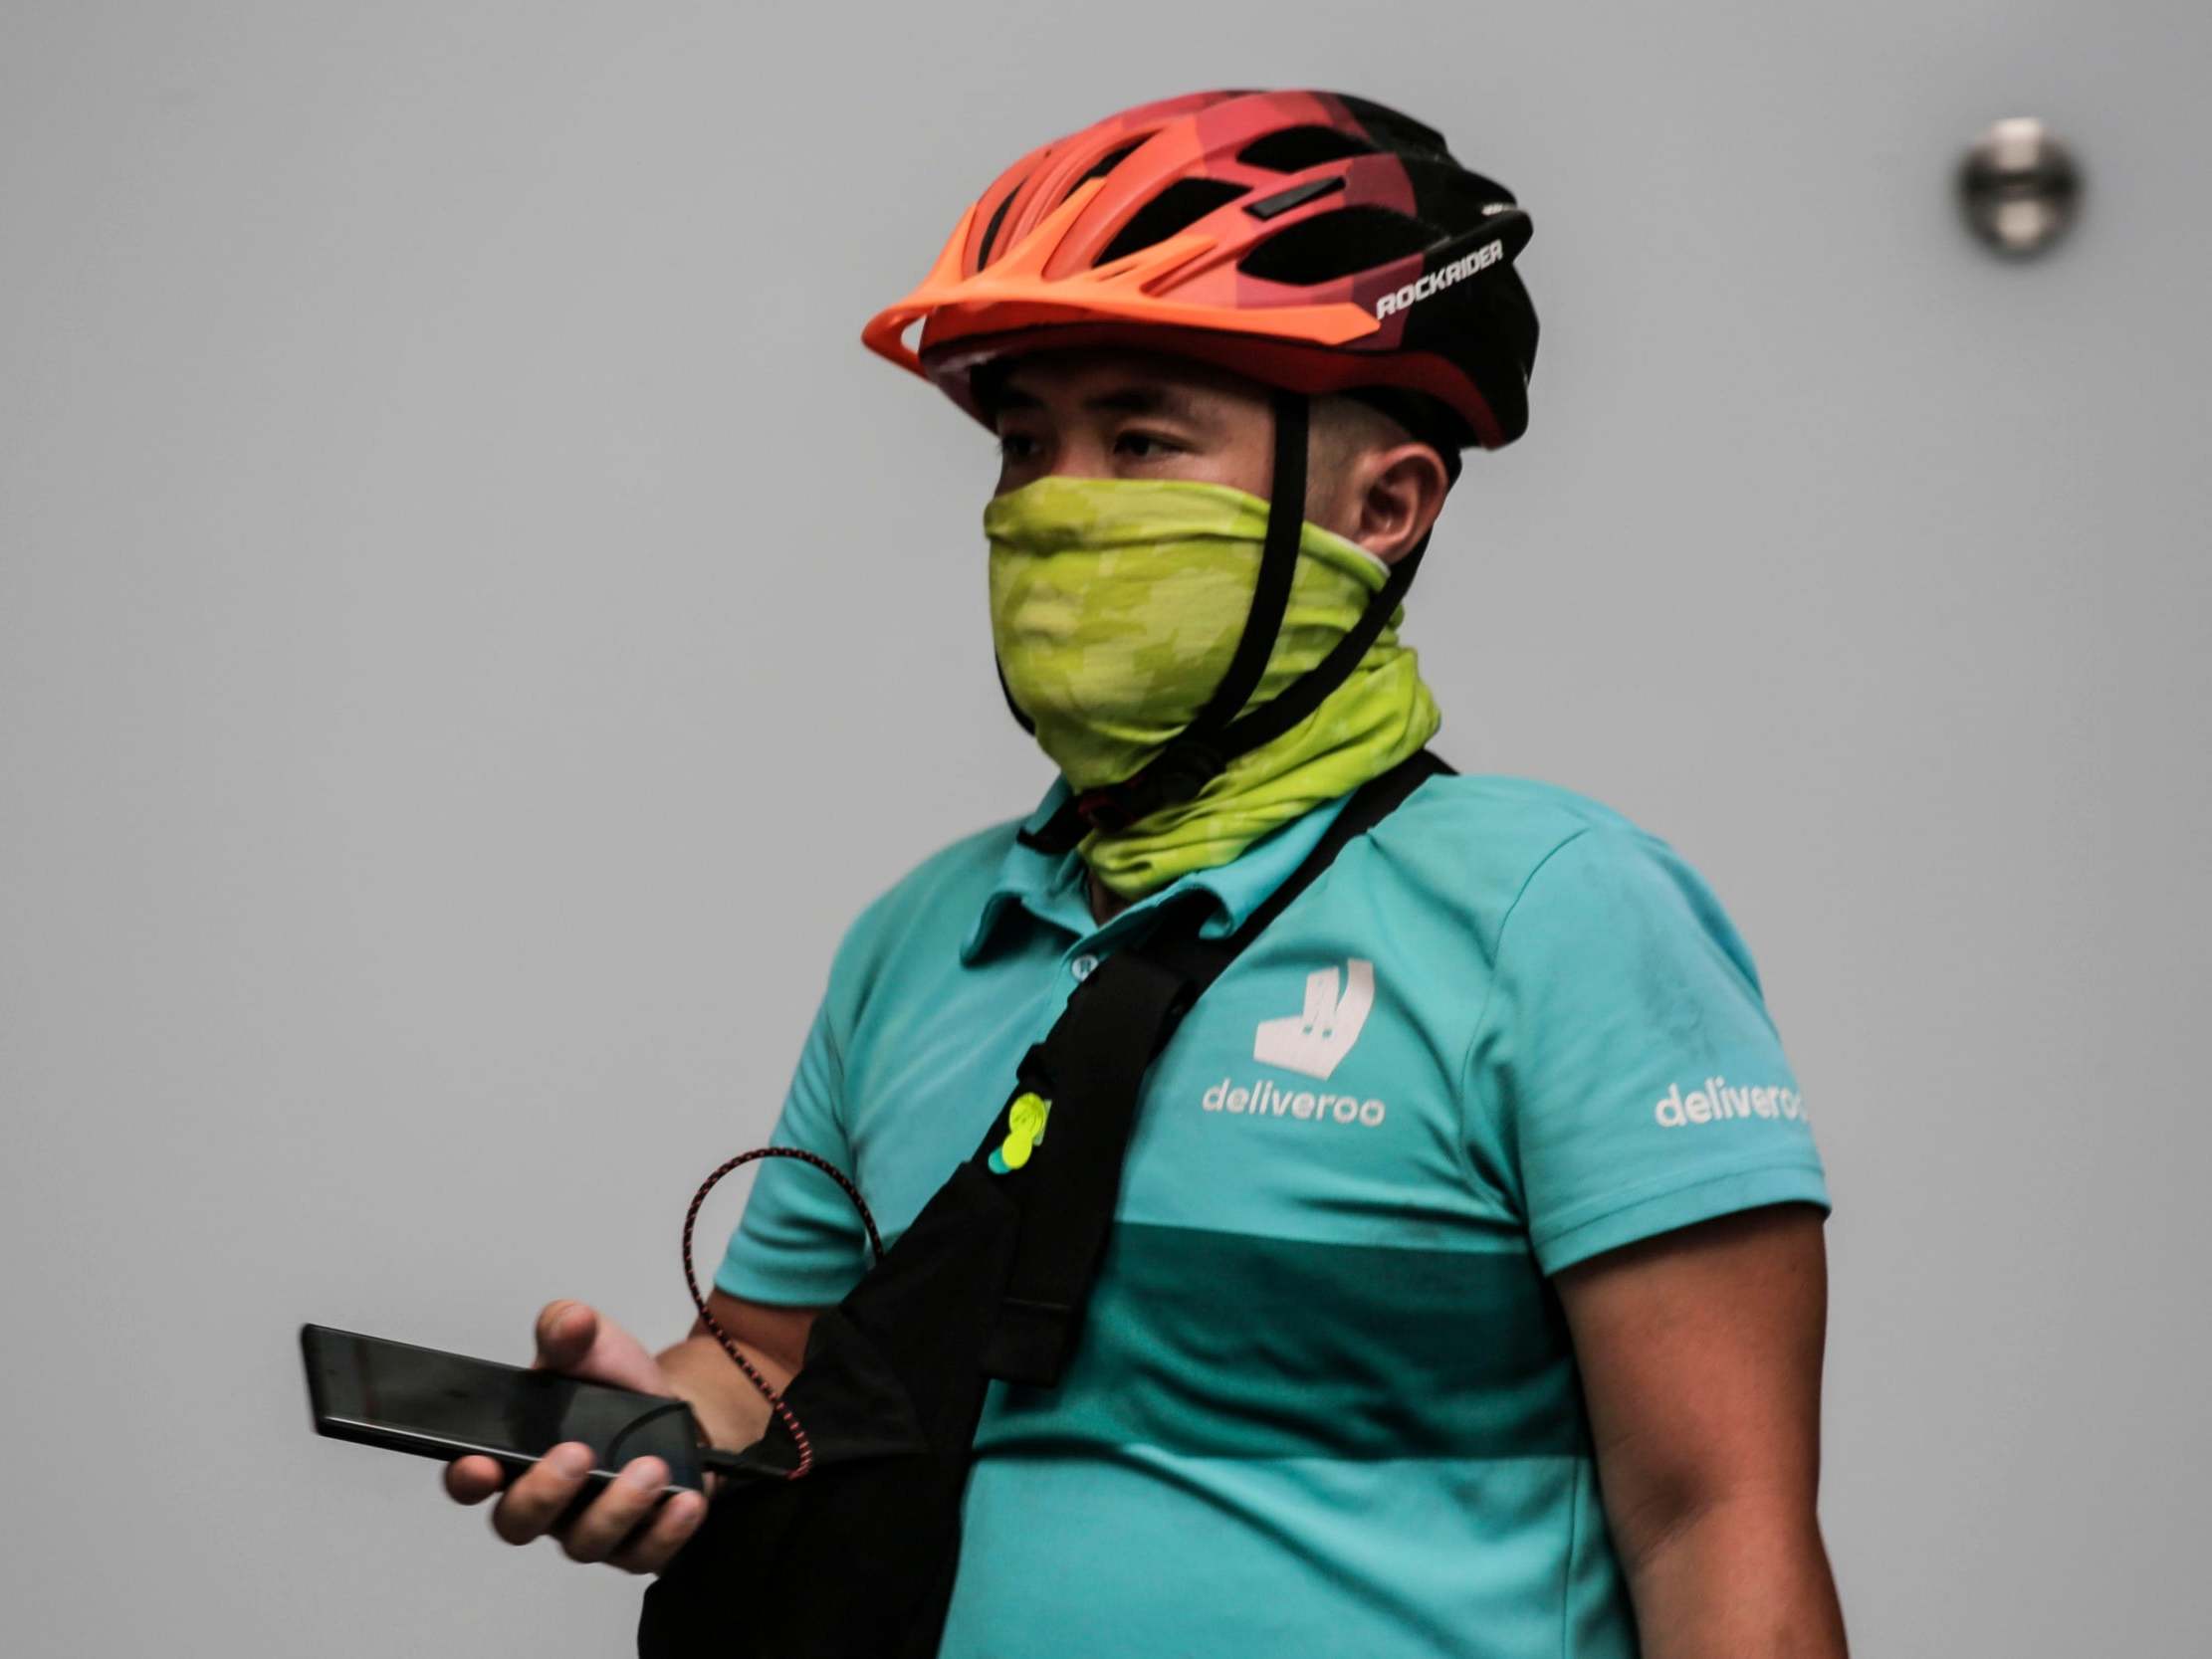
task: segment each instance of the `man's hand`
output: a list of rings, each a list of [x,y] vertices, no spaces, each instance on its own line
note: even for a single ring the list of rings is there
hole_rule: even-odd
[[[444,1488],[457,1502],[473,1505],[500,1494],[491,1518],[494,1532],[509,1545],[523,1545],[551,1532],[573,1560],[606,1562],[633,1573],[659,1573],[707,1515],[706,1498],[686,1491],[657,1502],[670,1473],[664,1460],[649,1455],[634,1459],[579,1514],[563,1523],[562,1517],[594,1463],[590,1447],[565,1441],[508,1485],[506,1471],[492,1458],[471,1454],[447,1465]],[[648,1394],[690,1397],[632,1335],[579,1302],[561,1300],[550,1304],[537,1319],[534,1366]]]

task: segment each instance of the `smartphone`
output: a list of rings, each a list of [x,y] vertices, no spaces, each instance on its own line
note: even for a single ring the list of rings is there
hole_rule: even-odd
[[[630,1460],[648,1454],[662,1458],[670,1471],[664,1496],[683,1490],[703,1490],[700,1431],[688,1402],[310,1324],[300,1333],[315,1429],[324,1435],[447,1461],[466,1454],[490,1455],[512,1473],[527,1469],[557,1444],[576,1440],[592,1447],[596,1462],[567,1514],[576,1512]]]

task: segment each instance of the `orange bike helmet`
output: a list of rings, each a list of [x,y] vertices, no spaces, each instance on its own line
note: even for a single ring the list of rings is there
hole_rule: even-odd
[[[1306,393],[1385,388],[1419,395],[1446,419],[1418,426],[1425,436],[1494,450],[1523,433],[1538,319],[1512,264],[1533,231],[1509,190],[1455,162],[1436,130],[1382,105],[1340,93],[1223,91],[1193,94],[1126,110],[1035,150],[1004,171],[967,211],[923,285],[869,321],[862,338],[873,350],[933,380],[979,419],[988,419],[972,377],[991,358],[1055,344],[1131,342],[1212,362],[1264,383]]]
[[[862,338],[874,350],[935,382],[980,421],[992,422],[979,372],[998,359],[1056,346],[1127,344],[1207,361],[1275,388],[1272,502],[1251,610],[1231,662],[1200,716],[1134,776],[1075,796],[1027,844],[1057,851],[1203,793],[1233,758],[1289,731],[1345,681],[1394,614],[1426,551],[1426,539],[1400,558],[1362,617],[1319,664],[1266,704],[1248,708],[1280,628],[1296,560],[1305,491],[1309,396],[1340,391],[1377,403],[1440,451],[1455,474],[1460,447],[1499,448],[1524,432],[1538,320],[1513,265],[1533,229],[1508,190],[1458,165],[1437,131],[1384,106],[1339,93],[1206,92],[1142,105],[1039,148],[1006,170],[966,213],[922,286],[869,321]]]

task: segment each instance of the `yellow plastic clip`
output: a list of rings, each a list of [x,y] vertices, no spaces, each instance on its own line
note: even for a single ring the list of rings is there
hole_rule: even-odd
[[[1002,1173],[1025,1166],[1035,1145],[1043,1140],[1052,1103],[1031,1092],[1025,1092],[1012,1103],[1008,1113],[1008,1134],[989,1161],[994,1172]]]

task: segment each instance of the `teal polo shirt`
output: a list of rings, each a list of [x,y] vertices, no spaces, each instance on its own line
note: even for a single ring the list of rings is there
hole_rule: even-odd
[[[1522,1659],[1632,1655],[1637,1645],[1622,1573],[1606,1530],[1573,1352],[1549,1275],[1595,1254],[1735,1210],[1788,1201],[1828,1204],[1805,1105],[1765,1007],[1753,959],[1705,883],[1665,844],[1595,801],[1526,779],[1468,775],[1431,779],[1292,904],[1205,994],[1147,1078],[1114,1228],[1079,1352],[1057,1390],[995,1385],[982,1419],[944,1659]],[[774,1136],[853,1174],[888,1237],[900,1232],[988,1130],[1025,1050],[1048,1030],[1074,986],[1179,893],[1206,896],[1209,933],[1229,933],[1303,860],[1342,803],[1331,804],[1099,926],[1089,913],[1078,859],[1026,850],[1006,823],[943,850],[871,905],[842,943]],[[722,1290],[767,1304],[830,1304],[864,1271],[863,1241],[850,1204],[819,1172],[776,1159],[764,1168],[716,1277]]]

